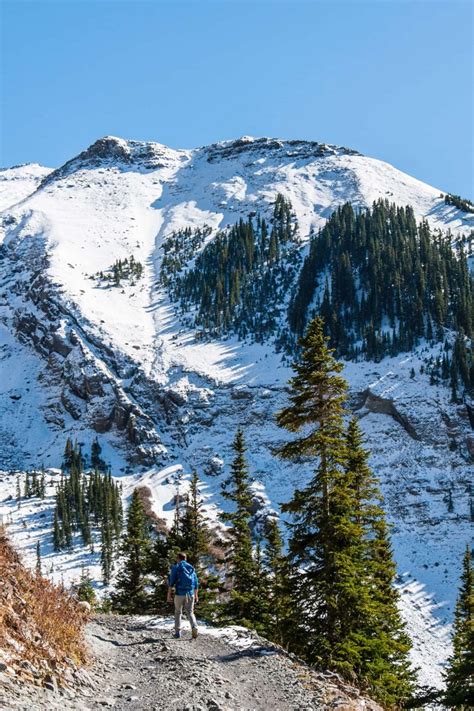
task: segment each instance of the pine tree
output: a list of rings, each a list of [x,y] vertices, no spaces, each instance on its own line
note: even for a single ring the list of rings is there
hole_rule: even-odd
[[[259,538],[256,543],[255,550],[253,557],[254,571],[254,578],[252,588],[250,592],[249,598],[252,604],[251,609],[251,627],[261,634],[265,634],[270,627],[271,621],[271,599],[269,594],[270,580],[268,571],[264,565],[264,557],[262,547],[262,543]]]
[[[182,510],[183,498],[180,492],[179,487],[177,487],[175,497],[175,508],[172,526],[169,535],[169,544],[171,549],[173,549],[175,555],[179,551],[184,549],[183,534],[182,528],[183,524],[183,508]],[[175,557],[172,552],[172,557]]]
[[[346,460],[344,464],[346,479],[352,493],[352,523],[356,538],[356,547],[352,546],[350,562],[356,571],[357,578],[352,583],[353,598],[350,604],[350,617],[344,621],[352,626],[350,632],[346,630],[346,640],[339,650],[340,658],[349,663],[361,684],[369,688],[381,703],[390,707],[409,697],[413,689],[414,674],[410,667],[408,654],[411,646],[398,610],[399,594],[394,586],[396,571],[378,481],[368,465],[368,452],[363,448],[362,436],[356,417],[350,420],[346,436]]]
[[[471,551],[467,545],[463,560],[463,568],[458,598],[455,611],[453,643],[453,653],[449,660],[445,676],[446,680],[446,690],[444,702],[447,706],[466,710],[474,707],[474,569]]]
[[[211,533],[205,516],[203,512],[203,502],[200,492],[200,482],[197,472],[193,471],[190,483],[190,489],[186,501],[184,513],[181,520],[181,535],[182,549],[188,553],[188,560],[195,568],[200,582],[199,599],[199,613],[202,618],[212,620],[216,617],[217,611],[215,600],[219,585],[219,580],[215,573],[211,573],[209,569],[214,563],[210,551]]]
[[[79,584],[77,588],[77,596],[78,600],[87,602],[92,606],[95,602],[96,597],[89,571],[89,570],[82,566],[80,579]]]
[[[28,471],[27,470],[25,478],[24,491],[24,497],[28,499],[31,495],[31,491],[30,476]]]
[[[117,592],[114,596],[114,603],[117,608],[125,612],[138,613],[143,611],[146,607],[147,600],[146,585],[146,573],[149,568],[149,560],[151,544],[150,532],[139,490],[134,489],[127,515],[126,531],[123,537],[121,549],[124,560],[117,579]]]
[[[169,605],[166,601],[168,587],[167,580],[170,568],[175,561],[172,556],[173,550],[173,544],[165,531],[158,529],[156,533],[149,561],[149,571],[154,575],[156,580],[154,585],[153,600],[153,609],[159,614],[168,614],[169,610]]]
[[[91,468],[96,469],[102,470],[104,466],[104,463],[100,456],[102,451],[102,449],[100,445],[97,436],[93,441],[91,445]]]
[[[254,607],[254,590],[257,573],[253,556],[250,523],[250,510],[252,502],[249,474],[245,454],[246,450],[243,432],[239,427],[232,446],[235,453],[231,466],[231,473],[223,485],[222,490],[223,496],[234,504],[235,511],[222,513],[222,519],[231,525],[232,545],[229,561],[232,569],[232,588],[230,601],[226,608],[225,614],[231,619],[242,624],[248,624],[252,620]]]
[[[46,495],[46,487],[45,472],[43,467],[42,469],[41,476],[39,484],[39,495],[41,499],[44,499]]]
[[[36,568],[35,566],[36,574],[39,578],[42,574],[41,553],[40,542],[38,539],[36,546]]]
[[[323,331],[323,321],[318,318],[312,321],[305,336],[301,341],[302,352],[300,362],[295,364],[296,375],[291,380],[290,405],[277,415],[278,424],[291,432],[303,431],[303,435],[286,443],[279,451],[281,457],[293,460],[306,456],[314,457],[318,463],[313,477],[305,489],[295,491],[292,501],[283,506],[283,510],[292,514],[293,519],[290,525],[289,557],[292,567],[303,569],[294,592],[295,605],[301,609],[307,607],[305,627],[311,631],[310,635],[295,626],[293,644],[299,645],[299,636],[303,637],[302,646],[307,646],[309,659],[320,661],[327,666],[337,637],[336,630],[338,612],[334,589],[335,565],[333,545],[335,537],[334,521],[331,515],[332,491],[341,474],[344,460],[343,422],[342,415],[347,386],[340,374],[343,366],[334,360]]]
[[[21,488],[20,477],[18,474],[16,482],[16,497],[18,504],[18,508],[20,508],[22,495],[21,497]]]
[[[264,633],[272,640],[284,647],[288,647],[291,642],[292,632],[294,623],[293,616],[293,607],[291,597],[292,584],[288,562],[283,553],[283,542],[277,519],[271,518],[266,521],[265,532],[267,542],[264,555],[265,562],[268,573],[267,589],[265,593],[269,603],[268,616]]]
[[[316,461],[316,472],[304,490],[295,490],[293,499],[282,509],[294,515],[290,525],[289,564],[293,572],[292,598],[302,623],[294,625],[291,644],[314,664],[337,671],[349,679],[357,677],[360,685],[371,689],[374,696],[391,706],[406,698],[412,688],[407,656],[409,646],[396,606],[396,594],[392,586],[395,573],[377,483],[368,466],[357,423],[353,419],[346,433],[343,418],[347,384],[339,374],[343,366],[335,360],[324,336],[322,319],[314,319],[301,343],[302,351],[300,362],[295,365],[296,375],[291,381],[290,405],[278,414],[278,423],[291,432],[301,432],[301,436],[283,445],[280,451],[282,457],[294,460],[309,456]]]
[[[33,471],[32,474],[31,488],[31,492],[32,496],[37,496],[39,495],[39,491],[38,476],[36,471]]]
[[[184,514],[182,518],[181,529],[182,549],[187,552],[188,557],[188,561],[199,573],[202,569],[203,557],[209,556],[209,530],[204,516],[202,512],[202,507],[203,503],[199,491],[199,478],[196,471],[193,471],[190,483],[190,490],[186,501]]]
[[[73,456],[74,452],[73,445],[71,439],[68,437],[66,442],[63,459],[63,469],[67,471],[71,468],[73,460]]]
[[[113,566],[112,561],[112,533],[110,523],[108,518],[104,518],[101,527],[101,566],[104,584],[109,585]]]

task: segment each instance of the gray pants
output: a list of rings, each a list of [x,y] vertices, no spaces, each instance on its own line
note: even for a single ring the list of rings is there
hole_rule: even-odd
[[[180,595],[174,595],[175,613],[175,631],[180,631],[181,627],[183,608],[193,629],[197,626],[196,618],[194,614],[194,594]]]

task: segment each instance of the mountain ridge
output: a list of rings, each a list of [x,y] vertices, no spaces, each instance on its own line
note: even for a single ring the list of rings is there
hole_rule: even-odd
[[[249,432],[257,520],[289,497],[293,488],[310,474],[309,468],[275,464],[271,451],[283,436],[274,423],[274,413],[284,405],[291,369],[269,342],[259,343],[233,337],[199,341],[194,329],[183,326],[177,308],[159,283],[165,242],[175,231],[209,227],[200,249],[211,243],[221,230],[257,214],[271,221],[277,193],[290,201],[299,226],[301,255],[306,254],[311,233],[320,229],[337,207],[349,201],[356,209],[367,208],[377,199],[413,206],[417,220],[428,219],[434,229],[450,230],[454,244],[471,228],[473,218],[444,203],[439,191],[380,161],[351,152],[302,155],[308,146],[263,145],[261,139],[227,142],[181,152],[154,144],[113,139],[112,146],[96,143],[52,173],[20,168],[0,184],[6,206],[1,214],[0,297],[1,467],[60,466],[66,435],[83,443],[85,452],[98,434],[106,460],[124,483],[125,497],[139,481],[150,488],[155,514],[170,519],[175,487],[187,487],[187,472],[196,465],[205,481],[211,518],[220,506],[219,483],[230,458],[230,438],[239,423]],[[426,678],[439,683],[441,665],[449,647],[446,640],[453,602],[455,570],[445,572],[441,561],[457,558],[470,529],[466,495],[469,479],[471,430],[465,405],[451,402],[449,389],[441,383],[431,384],[427,363],[439,357],[439,345],[424,341],[411,351],[376,362],[344,362],[354,405],[373,453],[371,462],[381,479],[391,521],[405,604]],[[14,494],[15,478],[5,473],[1,485],[1,511],[12,516],[14,539],[31,559],[36,539],[49,540],[51,507],[41,509],[46,519],[36,519],[34,506],[19,513],[8,497]],[[70,581],[77,573],[81,555],[67,554],[59,558],[51,551],[44,555]],[[113,282],[114,266],[132,258],[143,267],[139,277],[127,275]],[[33,525],[31,538],[22,532],[21,517],[28,515]],[[100,577],[97,559],[91,556],[91,569]],[[450,512],[445,501],[449,491],[455,509]],[[193,264],[197,253],[190,252],[185,264]],[[417,538],[430,542],[420,551]]]

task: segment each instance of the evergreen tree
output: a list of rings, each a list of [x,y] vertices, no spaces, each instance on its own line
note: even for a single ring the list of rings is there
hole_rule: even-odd
[[[196,471],[193,471],[190,483],[190,490],[186,501],[185,510],[182,520],[181,540],[183,550],[187,552],[188,562],[195,567],[199,574],[203,568],[203,558],[209,557],[209,530],[202,509],[203,502],[200,496],[199,487],[199,478]]]
[[[453,653],[449,660],[446,675],[446,690],[444,702],[449,706],[466,710],[474,707],[474,569],[471,551],[467,545],[463,560],[463,568],[458,598],[455,611],[453,643]]]
[[[25,477],[24,492],[24,497],[28,499],[31,495],[31,494],[30,474],[27,470]]]
[[[36,471],[32,470],[34,471],[31,473],[30,488],[30,495],[33,496],[37,496],[38,490],[38,486],[37,475]]]
[[[200,482],[197,472],[193,471],[190,483],[190,490],[186,500],[185,509],[181,525],[181,535],[182,549],[188,553],[188,560],[195,568],[200,582],[199,599],[199,606],[200,616],[206,619],[213,620],[218,612],[215,602],[216,595],[219,587],[218,577],[208,569],[214,564],[210,551],[211,533],[205,516],[202,509],[203,501],[200,492]]]
[[[153,608],[159,614],[169,614],[169,605],[166,601],[168,587],[167,580],[171,565],[176,561],[173,558],[173,552],[174,545],[166,531],[159,529],[156,533],[150,557],[149,567],[149,571],[155,576],[156,580],[154,587],[153,600]]]
[[[233,448],[235,455],[231,465],[231,471],[222,488],[223,496],[233,504],[235,511],[222,513],[222,519],[231,525],[232,545],[229,561],[232,569],[232,585],[231,598],[224,613],[231,619],[242,624],[248,624],[252,620],[254,608],[254,589],[257,573],[253,556],[250,523],[250,509],[252,502],[248,469],[245,454],[246,450],[243,432],[239,427],[234,440]]]
[[[36,546],[36,568],[35,566],[36,574],[39,578],[42,574],[41,553],[40,542],[38,539]]]
[[[251,627],[261,634],[266,634],[270,628],[271,622],[271,598],[269,591],[271,583],[269,573],[264,564],[264,557],[261,539],[256,541],[255,551],[253,556],[254,568],[254,578],[249,597],[252,601],[251,612]]]
[[[292,583],[288,562],[283,552],[283,542],[277,518],[271,518],[266,521],[265,531],[267,544],[265,550],[265,562],[268,573],[267,588],[265,594],[269,604],[268,616],[264,633],[272,640],[284,647],[288,647],[291,643],[292,633],[294,626],[293,612],[294,610],[291,597]]]
[[[64,544],[63,539],[61,533],[61,529],[59,524],[57,508],[54,513],[53,532],[53,547],[55,551],[59,551]]]
[[[94,605],[96,597],[91,577],[88,569],[87,569],[82,566],[80,579],[79,584],[77,590],[77,596],[78,600],[87,602],[91,605]]]
[[[73,460],[74,450],[72,442],[70,438],[68,437],[66,442],[63,459],[63,469],[67,471],[71,468]]]
[[[293,515],[290,525],[289,566],[300,575],[293,575],[292,598],[301,622],[294,625],[291,644],[314,664],[337,671],[350,680],[357,676],[360,685],[370,689],[373,695],[388,706],[394,706],[411,694],[411,678],[407,656],[409,644],[399,617],[393,583],[395,571],[377,484],[368,466],[357,423],[353,419],[346,433],[343,418],[347,384],[339,374],[343,366],[335,360],[324,336],[322,319],[312,320],[301,343],[302,351],[300,361],[295,365],[296,375],[291,381],[290,405],[278,414],[278,425],[301,435],[285,444],[279,452],[282,457],[298,461],[303,457],[315,458],[315,473],[305,489],[295,491],[293,499],[282,508]]]
[[[39,494],[40,498],[44,500],[44,499],[46,495],[46,486],[45,473],[44,468],[42,468],[41,477],[39,483]]]
[[[368,452],[363,448],[362,436],[356,417],[350,420],[346,436],[346,460],[344,466],[346,479],[352,495],[352,513],[350,517],[356,545],[351,546],[349,564],[353,566],[358,577],[352,584],[352,601],[349,601],[350,610],[345,623],[350,625],[351,629],[346,628],[344,642],[338,651],[338,657],[354,671],[360,683],[370,689],[383,704],[390,707],[409,697],[413,689],[414,675],[411,669],[408,656],[411,644],[398,610],[399,595],[395,587],[396,571],[378,481],[368,465]]]
[[[149,560],[151,544],[150,532],[139,490],[134,489],[127,515],[126,531],[123,537],[121,549],[124,560],[117,578],[117,592],[114,596],[114,605],[123,612],[137,613],[142,612],[146,607],[147,600],[146,585],[146,573],[149,568]]]
[[[112,558],[113,554],[112,533],[111,526],[108,518],[104,518],[102,522],[101,531],[101,566],[104,584],[108,585],[110,582],[113,565]]]
[[[334,585],[337,561],[334,556],[335,524],[331,513],[332,491],[340,477],[344,460],[343,423],[342,415],[347,386],[340,374],[343,366],[335,361],[324,337],[322,320],[318,318],[312,321],[305,337],[301,342],[302,352],[300,362],[295,364],[296,375],[291,380],[290,405],[277,415],[278,424],[291,432],[302,432],[302,436],[286,443],[279,452],[280,456],[292,460],[297,460],[304,456],[314,457],[318,463],[315,473],[305,490],[295,490],[293,498],[282,510],[292,514],[293,519],[290,525],[289,556],[292,567],[303,569],[293,594],[295,605],[302,611],[306,607],[304,628],[312,631],[308,636],[302,627],[295,627],[293,644],[302,649],[306,646],[309,658],[328,666],[331,660],[331,651],[336,644],[338,611]]]
[[[104,469],[104,463],[102,459],[101,460],[101,455],[102,449],[100,445],[97,436],[93,441],[91,445],[91,467],[95,469],[102,470]]]
[[[181,494],[178,486],[177,488],[175,498],[175,508],[172,526],[169,535],[169,543],[170,547],[174,552],[174,554],[184,549],[183,532],[182,528],[183,526],[183,507],[184,499]],[[176,556],[172,554],[173,559]]]

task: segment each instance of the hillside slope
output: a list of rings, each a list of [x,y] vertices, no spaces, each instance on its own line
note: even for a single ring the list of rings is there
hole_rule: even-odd
[[[270,219],[277,192],[290,199],[300,228],[302,256],[311,231],[320,228],[338,205],[348,201],[356,207],[370,206],[378,197],[413,207],[417,219],[426,218],[434,229],[452,230],[453,240],[471,230],[474,217],[445,204],[438,191],[388,165],[348,149],[310,142],[244,138],[193,150],[176,150],[107,136],[54,172],[27,167],[5,171],[0,262],[0,406],[1,468],[59,467],[66,436],[79,439],[86,452],[98,433],[106,460],[123,480],[126,494],[140,481],[150,487],[156,513],[170,520],[176,484],[185,487],[190,466],[197,466],[205,481],[211,516],[222,504],[218,488],[230,456],[230,443],[237,426],[243,425],[250,445],[249,457],[254,477],[257,518],[289,498],[292,490],[309,476],[309,469],[275,462],[271,448],[285,436],[275,427],[274,414],[286,400],[285,385],[292,371],[270,343],[243,342],[234,337],[196,341],[194,329],[184,327],[159,282],[163,242],[174,230],[210,226],[203,248],[221,228],[255,212]],[[360,416],[391,519],[405,612],[426,683],[440,683],[440,666],[448,653],[448,635],[456,584],[457,566],[470,530],[469,497],[474,446],[468,405],[450,403],[450,392],[444,385],[430,385],[425,362],[440,353],[440,346],[421,343],[413,352],[375,362],[346,363],[345,374],[351,386],[352,407]],[[11,518],[11,529],[32,561],[37,538],[50,541],[51,503],[15,506],[15,476],[3,475],[0,513]],[[144,270],[114,286],[96,275],[112,274],[115,262],[132,257]],[[54,569],[54,576],[77,577],[81,556],[73,565],[65,556]],[[50,549],[46,556],[49,569],[56,557]],[[34,524],[25,533],[23,519]]]

